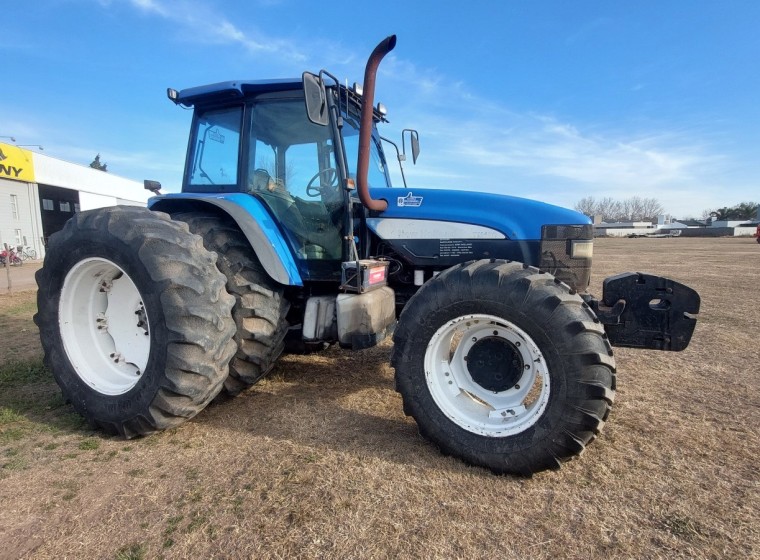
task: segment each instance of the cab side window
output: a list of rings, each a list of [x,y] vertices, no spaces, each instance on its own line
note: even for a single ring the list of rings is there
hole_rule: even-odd
[[[240,145],[240,135],[243,107],[231,107],[222,109],[212,110],[202,113],[196,118],[193,151],[193,163],[189,177],[189,184],[193,186],[210,185],[236,185],[238,181],[238,168]]]

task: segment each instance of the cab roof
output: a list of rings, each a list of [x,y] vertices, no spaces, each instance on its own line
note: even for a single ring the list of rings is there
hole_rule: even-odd
[[[254,80],[245,80],[229,81],[193,87],[180,90],[172,101],[188,107],[199,103],[212,102],[217,102],[242,98],[253,94],[302,89],[302,80],[297,78],[290,79]]]
[[[287,78],[285,79],[255,80],[242,80],[221,82],[188,88],[178,91],[169,88],[167,92],[171,101],[179,105],[190,107],[201,104],[214,104],[237,100],[253,95],[283,91],[303,90],[303,83],[301,78]],[[342,85],[338,85],[342,95],[346,94],[352,98],[357,105],[361,107],[361,96]],[[376,106],[373,110],[373,117],[376,122],[388,122],[386,114],[380,112]]]

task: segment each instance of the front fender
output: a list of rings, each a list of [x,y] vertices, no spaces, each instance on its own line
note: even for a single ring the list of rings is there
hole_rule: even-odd
[[[272,279],[283,285],[304,286],[294,256],[282,233],[269,212],[259,200],[244,193],[197,194],[193,193],[171,193],[151,198],[148,203],[149,209],[170,213],[187,209],[188,204],[196,208],[208,205],[220,209],[234,220],[251,245],[263,267]]]

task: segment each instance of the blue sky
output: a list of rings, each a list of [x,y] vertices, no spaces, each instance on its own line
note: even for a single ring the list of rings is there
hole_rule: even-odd
[[[350,82],[360,81],[366,58],[376,43],[389,34],[398,34],[397,48],[382,62],[376,97],[388,107],[391,123],[382,128],[383,135],[398,141],[402,128],[418,128],[423,149],[417,166],[405,168],[410,186],[456,188],[512,194],[572,207],[582,197],[656,197],[676,217],[699,217],[704,210],[760,198],[760,1],[468,1],[323,2],[292,0],[36,0],[3,3],[0,51],[3,78],[0,88],[0,136],[14,136],[19,144],[43,144],[46,154],[87,165],[98,151],[112,173],[135,179],[156,178],[170,191],[179,189],[191,113],[168,102],[164,91],[226,80],[291,77],[325,68]]]

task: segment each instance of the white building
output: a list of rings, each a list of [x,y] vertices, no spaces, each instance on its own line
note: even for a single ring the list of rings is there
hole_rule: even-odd
[[[714,228],[723,227],[738,227],[747,223],[750,220],[713,220],[710,225],[710,227],[716,227]]]
[[[141,183],[88,167],[68,162],[17,147],[10,144],[0,143],[0,244],[31,246],[41,258],[44,254],[44,248],[49,236],[61,229],[65,223],[75,212],[114,205],[144,205],[152,194],[145,190]]]
[[[629,222],[619,222],[609,223],[603,222],[594,224],[595,234],[599,235],[615,237],[623,237],[631,235],[643,235],[655,232],[656,226],[652,222],[644,221],[637,222],[631,221]]]

